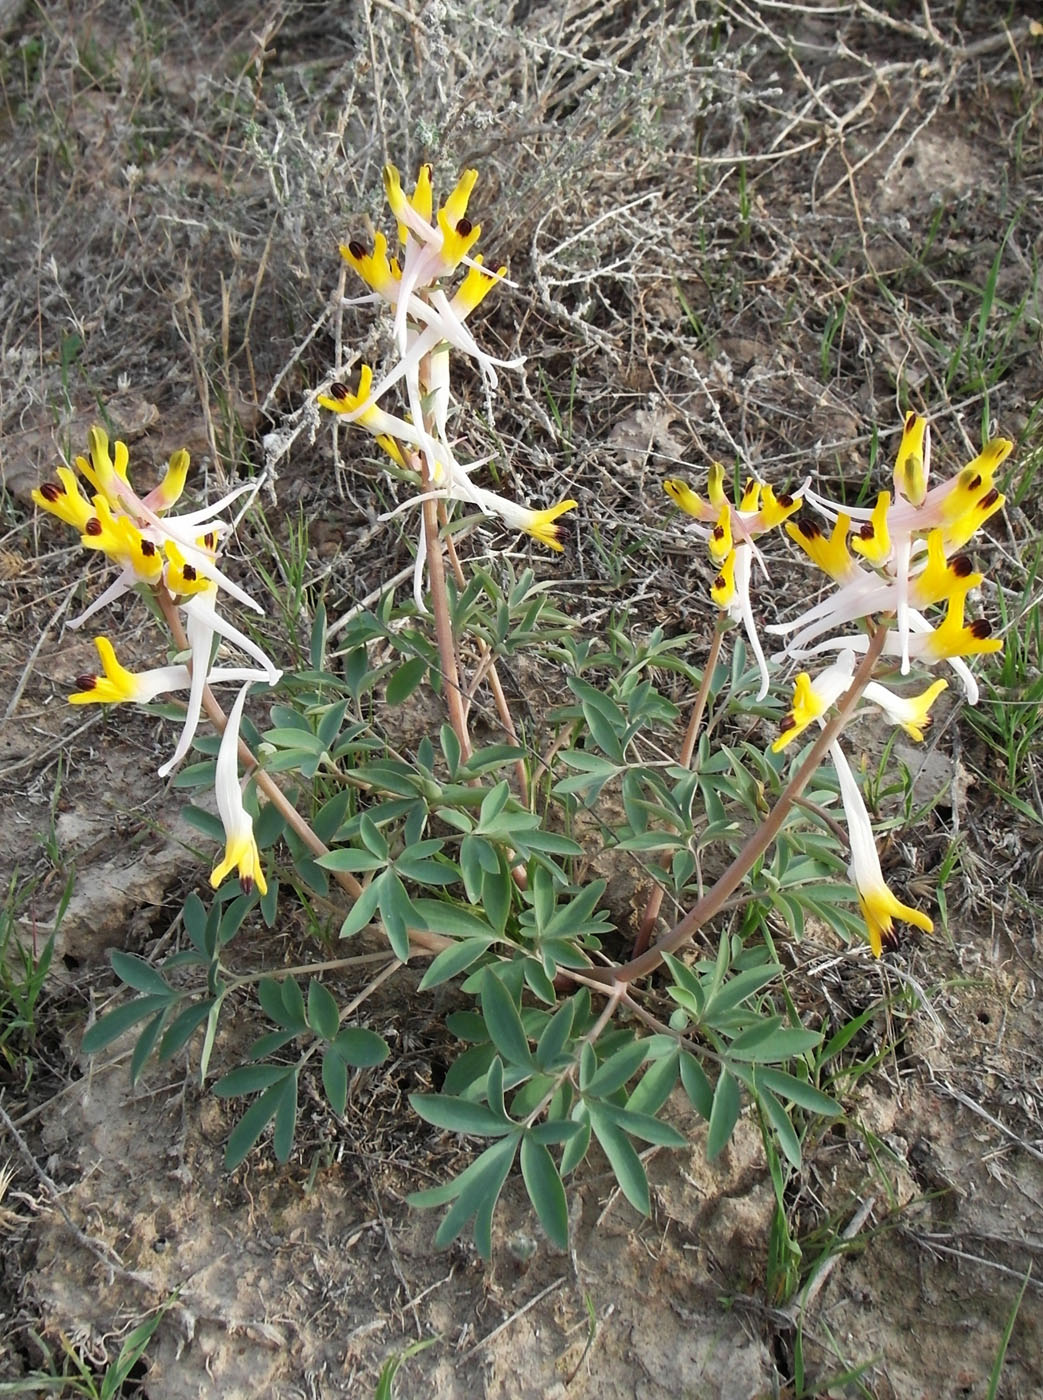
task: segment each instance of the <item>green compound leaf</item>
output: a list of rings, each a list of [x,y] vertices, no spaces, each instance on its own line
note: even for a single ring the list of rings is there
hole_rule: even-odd
[[[680,1051],[676,1049],[652,1063],[628,1098],[626,1107],[632,1111],[654,1116],[664,1105],[678,1080],[680,1056]]]
[[[708,1159],[712,1160],[723,1150],[730,1138],[738,1118],[741,1105],[741,1096],[738,1082],[726,1069],[722,1069],[714,1092],[712,1106],[709,1118],[709,1126],[706,1149]]]
[[[518,843],[520,849],[559,855],[581,855],[584,849],[574,840],[554,832],[548,832],[537,829],[531,829],[519,834]]]
[[[624,1085],[632,1078],[646,1058],[647,1048],[646,1044],[639,1040],[623,1046],[602,1063],[584,1085],[584,1094],[598,1099],[608,1097]]]
[[[409,927],[421,927],[423,922],[401,880],[392,868],[377,879],[382,883],[379,908],[391,949],[402,963],[408,962],[410,954]]]
[[[264,732],[263,737],[264,741],[278,748],[284,749],[310,757],[320,756],[327,746],[314,734],[295,728],[274,728]]]
[[[260,898],[260,908],[266,925],[269,929],[275,926],[280,889],[280,883],[276,874],[270,874],[268,878],[268,887],[266,893]]]
[[[276,984],[278,988],[283,1009],[282,1019],[276,1016],[272,1018],[288,1029],[303,1030],[307,1027],[307,1017],[303,995],[295,978],[288,976]]]
[[[510,787],[506,780],[502,780],[488,791],[481,804],[479,816],[479,827],[484,830],[494,827],[498,818],[503,811],[510,797]]]
[[[161,1011],[155,1014],[146,1024],[138,1039],[132,1054],[130,1069],[130,1078],[132,1084],[136,1083],[154,1047],[164,1020],[165,1013]]]
[[[374,879],[363,891],[352,906],[342,924],[339,933],[341,939],[350,937],[365,928],[372,920],[379,905],[383,889],[383,883],[389,872],[386,871]]]
[[[474,1217],[474,1236],[476,1246],[481,1256],[487,1260],[491,1257],[491,1222],[494,1209],[515,1157],[519,1141],[519,1133],[514,1133],[485,1151],[474,1165],[482,1168],[462,1190],[441,1223],[435,1237],[435,1244],[441,1249],[453,1241],[470,1220]]]
[[[237,935],[247,915],[257,902],[255,892],[248,895],[239,895],[231,901],[221,918],[218,933],[218,945],[223,948],[228,945]]]
[[[324,1091],[332,1110],[338,1117],[343,1116],[346,1104],[347,1092],[347,1071],[345,1060],[330,1046],[322,1058],[322,1079]]]
[[[331,1041],[337,1036],[339,1028],[339,1010],[336,1000],[328,990],[318,980],[312,979],[309,985],[307,1008],[307,1023],[320,1037]]]
[[[625,731],[627,724],[626,716],[609,698],[590,684],[575,676],[567,676],[567,683],[580,702],[584,719],[596,744],[611,759],[617,763],[623,763],[625,759],[619,736]]]
[[[280,1067],[268,1067],[280,1069],[280,1077],[278,1081],[270,1085],[248,1109],[229,1137],[225,1157],[225,1168],[232,1171],[241,1164],[268,1125],[280,1110],[284,1101],[283,1097],[287,1079],[296,1079],[295,1071]],[[295,1087],[293,1092],[295,1109]]]
[[[366,1028],[354,1027],[347,1027],[339,1031],[332,1043],[332,1049],[348,1064],[355,1067],[371,1067],[382,1063],[387,1059],[390,1052],[386,1041],[379,1034]]]
[[[774,979],[781,969],[776,963],[765,967],[753,968],[739,973],[714,992],[704,1008],[704,1018],[708,1024],[713,1024],[723,1018],[726,1014]]]
[[[173,994],[168,990],[162,997],[158,995],[139,997],[107,1014],[92,1025],[84,1035],[81,1048],[85,1054],[93,1055],[123,1035],[129,1028],[159,1011],[165,1010],[171,1003]]]
[[[197,894],[191,893],[185,901],[182,915],[185,928],[194,947],[206,957],[212,956],[213,948],[208,945],[207,934],[208,913]]]
[[[713,1105],[714,1091],[706,1075],[698,1061],[688,1051],[682,1051],[680,1061],[680,1070],[682,1085],[689,1099],[697,1111],[704,1119],[709,1120]]]
[[[332,705],[323,713],[317,727],[317,736],[324,750],[332,747],[342,727],[348,703],[346,699]]]
[[[687,1140],[676,1129],[651,1115],[612,1105],[603,1105],[601,1111],[627,1133],[655,1145],[676,1148],[685,1147]]]
[[[335,872],[366,873],[387,865],[387,860],[374,854],[370,851],[355,847],[340,847],[314,859],[315,863],[324,869]]]
[[[438,1127],[465,1135],[500,1137],[509,1132],[512,1127],[510,1120],[497,1114],[487,1106],[467,1099],[445,1095],[412,1094],[409,1103],[420,1117]]]
[[[390,857],[387,839],[375,821],[368,814],[364,813],[359,818],[359,834],[366,847],[382,862],[387,862]]]
[[[561,1159],[560,1170],[563,1177],[567,1175],[583,1161],[589,1149],[591,1138],[591,1127],[589,1114],[585,1104],[579,1103],[573,1111],[573,1121],[580,1130],[567,1140]]]
[[[567,1142],[583,1132],[583,1125],[577,1121],[557,1119],[535,1124],[527,1131],[527,1135],[537,1142],[547,1145]]]
[[[526,958],[523,963],[525,983],[540,1000],[549,1006],[555,1005],[557,1000],[552,979],[544,962],[538,962],[532,958]]]
[[[276,1098],[274,1120],[273,1147],[277,1159],[281,1164],[287,1161],[292,1150],[296,1123],[298,1100],[298,1075],[295,1070],[281,1085],[274,1087]]]
[[[547,1023],[539,1037],[535,1054],[536,1065],[542,1070],[548,1070],[556,1068],[571,1035],[575,1006],[575,1002],[571,999],[560,1005]]]
[[[832,1099],[805,1081],[785,1072],[769,1068],[758,1067],[753,1073],[753,1084],[756,1089],[768,1089],[808,1111],[826,1117],[836,1117],[842,1113],[841,1107]]]
[[[169,782],[172,789],[190,789],[200,787],[212,788],[216,772],[216,762],[212,758],[187,765],[181,769]],[[181,810],[182,818],[193,825],[198,825],[198,818],[203,814],[202,809],[187,803]],[[221,827],[219,819],[213,818]]]
[[[532,1067],[532,1057],[521,1018],[513,998],[498,976],[490,968],[484,971],[481,986],[481,1001],[482,1015],[490,1038],[507,1064]]]
[[[196,1029],[206,1020],[214,1003],[212,998],[187,1006],[171,1022],[165,1032],[159,1048],[159,1058],[161,1062],[168,1060],[185,1046]]]
[[[481,884],[483,908],[492,927],[500,934],[504,933],[513,904],[515,886],[507,869],[498,868],[495,872],[483,871]]]
[[[768,1090],[762,1090],[758,1096],[759,1105],[775,1132],[779,1145],[787,1159],[796,1170],[801,1166],[801,1148],[799,1139],[783,1106],[777,1098]]]
[[[486,1074],[485,1089],[485,1099],[491,1111],[499,1118],[504,1120],[508,1118],[504,1096],[504,1065],[498,1056],[494,1056]]]
[[[522,1141],[520,1158],[524,1185],[542,1226],[550,1241],[562,1251],[568,1248],[568,1212],[566,1196],[560,1175],[546,1146],[527,1135]]]
[[[313,831],[322,841],[328,843],[334,840],[337,832],[345,820],[355,798],[350,788],[336,794],[322,805],[311,821]],[[264,811],[272,810],[271,806]]]
[[[389,706],[396,706],[404,702],[419,685],[424,678],[428,663],[423,657],[416,657],[408,661],[391,676],[386,686],[386,700]]]
[[[143,959],[136,955],[114,950],[110,956],[113,969],[123,982],[140,992],[152,995],[167,996],[171,995],[171,989],[159,972]]]
[[[219,1098],[235,1097],[265,1089],[276,1083],[281,1082],[288,1072],[286,1065],[266,1064],[243,1065],[221,1077],[212,1087],[212,1092]]]
[[[778,1063],[804,1053],[821,1043],[821,1033],[794,1027],[781,1027],[779,1017],[772,1017],[748,1029],[735,1038],[727,1047],[727,1055],[729,1059],[759,1063]]]
[[[623,1194],[633,1207],[645,1216],[651,1212],[647,1177],[639,1157],[629,1138],[602,1106],[587,1104],[591,1127],[607,1158]]]
[[[473,937],[444,949],[432,961],[419,985],[419,990],[425,990],[443,983],[463,972],[482,956],[496,940],[493,935],[485,935],[480,938]]]
[[[442,934],[449,937],[464,939],[492,939],[492,929],[479,913],[447,901],[418,897],[412,900],[413,906],[428,931]]]

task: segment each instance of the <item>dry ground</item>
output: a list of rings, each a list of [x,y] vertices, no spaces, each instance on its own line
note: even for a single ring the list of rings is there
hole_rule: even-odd
[[[344,276],[335,245],[380,215],[380,166],[432,158],[443,182],[474,163],[486,256],[507,261],[515,284],[483,313],[483,343],[529,359],[498,403],[473,402],[505,448],[515,489],[534,500],[581,499],[569,552],[555,573],[562,606],[592,629],[611,617],[699,629],[707,574],[664,509],[660,479],[717,458],[745,461],[778,486],[811,472],[830,486],[882,485],[902,405],[930,411],[951,468],[991,424],[1017,441],[1008,510],[984,550],[1016,629],[1031,621],[1039,535],[1043,129],[1038,79],[1043,40],[1023,7],[983,3],[808,5],[738,0],[450,3],[38,3],[1,5],[0,386],[3,485],[0,778],[2,874],[21,891],[16,936],[39,948],[70,875],[76,882],[31,1042],[0,1063],[7,1187],[0,1281],[0,1382],[17,1382],[65,1342],[99,1375],[135,1322],[178,1292],[124,1394],[176,1397],[371,1395],[383,1360],[421,1336],[441,1339],[399,1372],[400,1396],[729,1398],[778,1394],[1022,1398],[1043,1395],[1043,1183],[1039,753],[1030,747],[1017,766],[1017,806],[1003,797],[1003,746],[955,722],[938,727],[923,780],[945,796],[895,854],[932,901],[940,853],[960,841],[947,930],[876,966],[811,941],[800,948],[804,987],[827,1025],[868,1011],[851,1123],[816,1140],[790,1204],[812,1289],[784,1307],[764,1292],[772,1197],[757,1134],[747,1122],[711,1171],[694,1124],[691,1151],[653,1159],[654,1216],[641,1221],[591,1168],[575,1193],[574,1252],[559,1256],[537,1237],[521,1191],[509,1189],[490,1268],[465,1247],[433,1251],[434,1219],[408,1211],[402,1197],[445,1171],[458,1149],[408,1115],[404,1099],[445,1064],[444,1004],[399,989],[373,1016],[395,1051],[335,1124],[315,1098],[291,1164],[278,1169],[263,1150],[231,1177],[220,1168],[231,1108],[200,1092],[187,1066],[128,1085],[125,1054],[88,1062],[78,1049],[85,1023],[115,990],[106,949],[156,953],[209,858],[152,776],[163,739],[155,720],[70,711],[62,698],[92,656],[90,639],[62,628],[89,588],[80,555],[27,501],[105,408],[145,471],[185,444],[211,485],[265,471],[267,524],[277,539],[308,522],[307,584],[335,616],[409,561],[405,544],[373,523],[388,490],[353,435],[312,434],[301,404],[330,370],[374,353],[373,317],[334,304]],[[274,965],[307,948],[304,928],[282,928],[250,956]],[[242,577],[270,546],[258,523],[241,533]],[[988,1380],[1031,1265],[998,1391]],[[145,658],[152,641],[128,605],[125,652]],[[273,610],[272,646],[297,625]]]

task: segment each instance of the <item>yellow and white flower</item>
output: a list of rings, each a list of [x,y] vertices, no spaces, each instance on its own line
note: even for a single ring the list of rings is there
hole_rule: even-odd
[[[790,495],[776,496],[771,487],[753,480],[746,482],[735,506],[728,501],[724,488],[724,467],[716,461],[708,470],[708,499],[704,502],[682,479],[668,478],[663,484],[666,493],[682,511],[700,523],[712,560],[719,568],[711,587],[711,598],[718,608],[743,625],[761,677],[758,699],[763,699],[769,688],[769,674],[754,615],[750,588],[753,556],[764,566],[755,543],[757,537],[784,522],[800,508],[802,499]]]
[[[471,255],[481,229],[466,216],[478,172],[466,170],[442,205],[435,211],[431,166],[423,165],[411,196],[405,193],[398,170],[389,165],[384,172],[385,192],[398,227],[401,258],[390,254],[386,237],[377,233],[371,252],[357,239],[342,245],[341,254],[371,291],[363,300],[384,301],[394,312],[393,333],[398,354],[396,362],[375,385],[371,369],[363,364],[355,392],[339,381],[317,395],[317,403],[370,431],[401,471],[411,472],[423,491],[380,518],[387,519],[430,498],[471,505],[560,553],[558,517],[577,506],[571,498],[544,509],[520,504],[476,484],[470,476],[484,461],[459,464],[448,438],[452,404],[450,352],[459,351],[474,360],[490,391],[497,386],[497,368],[516,367],[524,361],[498,359],[483,352],[464,323],[505,275],[507,269],[487,270],[479,254]],[[424,611],[423,586],[427,541],[421,528],[414,573],[414,595],[419,609]],[[401,381],[407,410],[400,415],[384,410],[380,400]],[[445,284],[462,265],[467,269],[456,290],[450,293]]]
[[[211,885],[216,889],[233,870],[237,870],[243,892],[248,894],[255,886],[262,896],[267,893],[267,885],[253,829],[253,819],[244,804],[238,769],[239,734],[245,700],[250,688],[249,682],[240,689],[228,718],[216,761],[215,792],[218,812],[225,830],[226,842],[224,856],[213,869],[210,878]]]
[[[89,457],[76,457],[76,469],[95,494],[88,502],[73,471],[59,466],[56,482],[47,483],[33,494],[37,504],[77,530],[85,547],[99,552],[119,568],[119,576],[69,625],[77,628],[106,604],[138,587],[165,591],[169,601],[183,610],[189,647],[188,663],[133,673],[119,664],[112,643],[105,636],[94,639],[101,661],[101,673],[79,677],[79,690],[69,697],[72,704],[148,703],[162,693],[187,689],[189,693],[184,724],[173,756],[158,770],[165,778],[187,754],[197,729],[206,685],[229,681],[278,683],[282,673],[258,645],[218,612],[219,594],[227,594],[258,612],[264,610],[216,566],[219,539],[228,527],[217,517],[235,499],[258,488],[252,483],[234,490],[216,503],[179,515],[167,514],[183,493],[189,464],[188,452],[175,452],[160,483],[141,498],[130,483],[127,446],[118,440],[111,449],[105,430],[95,425],[88,433]],[[225,667],[212,665],[215,637],[232,644],[256,663],[249,667]]]
[[[907,922],[928,933],[933,932],[933,921],[920,911],[899,901],[889,888],[883,876],[869,815],[853,772],[839,744],[833,742],[830,750],[837,776],[849,834],[851,857],[849,876],[856,889],[861,911],[866,923],[869,944],[875,956],[880,957],[884,946],[893,946],[896,941],[894,927],[895,919]]]
[[[962,657],[1001,649],[984,622],[964,623],[965,598],[983,580],[962,550],[974,533],[1004,504],[994,484],[994,475],[1013,447],[1009,439],[993,439],[971,463],[949,481],[929,489],[930,431],[926,420],[914,412],[906,418],[894,468],[895,494],[881,492],[873,508],[842,511],[809,489],[807,501],[835,524],[828,540],[815,524],[802,521],[786,528],[815,564],[841,585],[833,593],[787,622],[770,626],[768,631],[787,638],[784,655],[801,660],[829,650],[866,650],[866,634],[844,634],[842,628],[891,613],[896,627],[885,643],[884,655],[899,657],[901,674],[907,674],[915,660],[928,665],[945,659],[962,679],[968,701],[976,702],[977,686]],[[931,622],[926,610],[945,603],[947,617],[939,624]],[[857,563],[848,552],[848,545],[865,563]]]

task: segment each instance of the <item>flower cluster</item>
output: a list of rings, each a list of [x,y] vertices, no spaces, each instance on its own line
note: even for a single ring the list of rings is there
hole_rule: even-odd
[[[74,459],[80,476],[67,467],[58,467],[57,478],[31,493],[36,504],[78,531],[83,547],[100,553],[119,570],[118,576],[70,626],[78,628],[110,602],[132,590],[145,589],[183,615],[188,650],[185,661],[133,674],[119,663],[112,642],[105,636],[95,637],[101,672],[78,677],[78,690],[69,697],[71,704],[149,703],[165,693],[188,691],[185,718],[174,753],[158,770],[166,778],[187,754],[197,729],[208,685],[237,681],[241,687],[225,728],[217,763],[216,800],[226,833],[226,856],[215,868],[210,880],[216,886],[236,867],[245,888],[267,889],[238,774],[238,735],[246,694],[255,681],[276,685],[282,674],[258,645],[217,612],[221,592],[260,614],[264,610],[217,566],[220,543],[228,527],[218,516],[236,499],[256,489],[252,484],[239,487],[214,504],[193,512],[171,515],[188,480],[189,454],[183,450],[173,453],[162,481],[145,496],[137,495],[128,477],[128,448],[119,440],[111,446],[104,430],[96,426],[88,431],[89,456]],[[212,663],[217,640],[229,642],[252,659],[253,666],[220,666]],[[90,489],[87,495],[81,488],[80,477]]]
[[[398,511],[432,498],[463,502],[560,552],[557,518],[577,505],[571,498],[546,509],[529,508],[472,483],[471,474],[485,462],[458,463],[448,437],[451,396],[450,351],[457,350],[474,361],[490,390],[498,385],[497,369],[518,367],[522,360],[499,360],[482,351],[466,326],[467,319],[506,274],[506,269],[487,270],[480,254],[470,255],[482,229],[466,216],[477,173],[467,169],[442,205],[435,212],[431,165],[423,164],[411,196],[406,195],[394,166],[384,168],[385,195],[397,223],[401,257],[389,253],[388,240],[378,231],[371,250],[355,239],[340,247],[341,255],[368,287],[369,293],[347,304],[383,303],[392,309],[397,362],[374,386],[372,368],[361,365],[357,390],[337,381],[317,397],[319,404],[370,431],[398,469],[422,489]],[[380,399],[401,381],[408,413],[401,417],[380,407]],[[426,542],[421,530],[414,576],[414,596],[421,611]],[[451,295],[445,285],[464,266],[467,270]]]
[[[998,651],[1001,645],[983,621],[965,622],[966,596],[983,581],[962,549],[1004,502],[993,479],[1014,445],[1008,439],[992,439],[973,461],[947,481],[929,489],[930,429],[925,418],[911,411],[906,419],[894,471],[895,495],[883,490],[873,508],[844,510],[809,489],[807,502],[833,525],[828,539],[814,521],[806,520],[787,527],[792,538],[839,587],[829,597],[788,622],[767,629],[787,638],[784,655],[800,660],[827,651],[866,650],[866,636],[838,634],[838,629],[872,616],[894,614],[895,626],[884,653],[899,658],[901,674],[908,674],[913,659],[928,666],[945,659],[962,681],[969,703],[977,703],[977,684],[961,657]],[[927,619],[926,610],[942,603],[947,608],[944,620],[935,624]]]
[[[735,505],[729,503],[724,490],[724,467],[716,461],[708,471],[707,501],[703,501],[687,484],[678,479],[666,479],[664,490],[680,509],[702,524],[710,555],[718,571],[711,588],[711,598],[719,609],[743,624],[762,677],[757,699],[763,699],[769,688],[769,672],[757,631],[750,589],[753,557],[764,567],[755,542],[757,537],[777,527],[800,509],[803,499],[788,495],[776,496],[771,487],[751,480],[746,483]]]
[[[837,657],[814,678],[807,670],[797,675],[791,706],[772,749],[780,753],[815,721],[824,726],[831,710],[853,685],[857,656],[869,648],[868,622],[888,625],[882,656],[895,659],[900,674],[946,662],[961,680],[968,703],[977,703],[978,687],[964,657],[999,651],[1002,645],[983,620],[966,621],[967,596],[984,580],[963,550],[975,534],[1005,503],[993,480],[1014,445],[1002,437],[990,441],[974,459],[949,480],[930,487],[930,428],[925,418],[911,411],[906,418],[894,469],[894,491],[882,491],[872,508],[845,509],[804,485],[802,499],[827,522],[828,533],[809,515],[786,521],[785,530],[816,567],[836,585],[827,596],[788,621],[765,629],[786,640],[777,660],[802,660],[833,651]],[[874,954],[893,941],[895,918],[931,932],[931,918],[897,900],[884,881],[866,806],[850,766],[838,742],[830,746],[850,838],[851,872]],[[792,514],[799,502],[765,496],[765,508],[753,515],[759,500],[749,487],[736,512],[723,502],[720,468],[711,469],[710,504],[704,504],[680,481],[667,481],[664,488],[680,507],[708,525],[712,557],[726,560],[737,552],[733,543]],[[948,682],[939,678],[917,694],[904,695],[874,679],[863,687],[862,697],[917,742],[923,739],[931,707]],[[740,553],[732,572],[723,567],[714,585],[714,600],[741,614],[761,666],[763,696],[767,672],[753,626],[748,592],[749,566]],[[930,615],[941,606],[944,616]]]

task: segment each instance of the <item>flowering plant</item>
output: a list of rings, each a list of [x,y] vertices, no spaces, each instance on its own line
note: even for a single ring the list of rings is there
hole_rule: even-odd
[[[208,507],[176,516],[169,513],[182,496],[189,469],[189,453],[176,451],[161,482],[144,497],[138,497],[128,478],[128,448],[117,440],[112,451],[105,431],[95,425],[89,432],[89,457],[76,457],[76,468],[94,492],[88,500],[70,468],[58,467],[57,478],[31,493],[37,505],[78,530],[84,548],[102,553],[120,574],[70,626],[77,629],[106,605],[130,591],[143,590],[157,606],[184,661],[134,674],[119,664],[112,642],[104,635],[94,638],[103,671],[80,676],[71,704],[149,703],[162,695],[187,689],[189,693],[181,734],[172,755],[158,770],[162,778],[174,771],[191,748],[205,702],[209,715],[224,729],[215,793],[226,836],[226,851],[210,878],[216,887],[234,867],[246,890],[267,888],[253,833],[252,819],[243,802],[237,763],[239,727],[247,694],[255,681],[275,686],[283,675],[261,648],[217,611],[221,592],[259,614],[264,610],[216,566],[225,526],[218,517],[233,501],[256,488],[243,485]],[[214,665],[215,640],[230,643],[253,660],[252,667]],[[242,687],[226,721],[209,687],[235,681]]]
[[[393,593],[339,621],[336,658],[323,601],[314,602],[306,668],[278,670],[254,641],[218,615],[218,599],[258,607],[218,566],[222,510],[249,486],[194,514],[170,515],[184,485],[188,457],[176,453],[164,481],[142,499],[128,485],[126,450],[95,429],[79,471],[95,492],[88,500],[67,468],[37,498],[121,570],[97,605],[133,588],[154,598],[176,646],[171,664],[133,676],[99,637],[103,674],[83,678],[73,703],[147,701],[172,689],[190,692],[180,740],[161,773],[171,773],[193,743],[202,709],[224,730],[215,763],[178,780],[214,787],[226,844],[210,909],[190,896],[178,966],[198,965],[205,984],[192,988],[122,953],[116,970],[140,995],[98,1020],[85,1039],[92,1051],[143,1021],[132,1068],[179,1053],[203,1025],[202,1072],[207,1073],[221,1012],[232,992],[251,984],[272,1027],[214,1088],[221,1097],[256,1096],[229,1136],[227,1163],[236,1167],[270,1125],[279,1159],[292,1151],[300,1080],[315,1054],[333,1114],[347,1113],[347,1069],[379,1064],[389,1047],[374,1030],[350,1022],[371,992],[413,959],[427,959],[421,991],[455,979],[474,1008],[450,1014],[447,1025],[462,1046],[439,1092],[412,1095],[414,1111],[439,1128],[493,1141],[460,1175],[414,1197],[416,1204],[448,1206],[436,1239],[446,1244],[472,1222],[480,1251],[490,1253],[492,1210],[515,1160],[546,1234],[563,1247],[569,1230],[564,1183],[597,1140],[629,1202],[649,1209],[648,1181],[635,1142],[677,1147],[684,1139],[659,1114],[677,1085],[706,1120],[709,1155],[724,1148],[746,1097],[756,1106],[779,1198],[810,1118],[842,1111],[827,1091],[840,1047],[800,1021],[787,987],[786,939],[798,942],[810,927],[845,944],[866,941],[876,958],[897,945],[896,919],[930,932],[930,914],[899,899],[884,878],[866,799],[840,739],[858,719],[875,714],[920,742],[946,678],[907,693],[904,679],[948,665],[974,704],[977,684],[964,658],[1000,648],[983,621],[966,622],[968,598],[983,581],[964,550],[1004,501],[993,481],[1012,444],[997,438],[951,480],[930,486],[930,429],[921,414],[907,414],[889,490],[866,510],[827,500],[807,480],[789,494],[753,479],[729,500],[722,465],[711,466],[706,501],[676,476],[663,485],[711,556],[710,636],[638,635],[618,625],[596,644],[553,604],[532,570],[462,559],[449,511],[462,505],[561,554],[572,497],[546,506],[522,504],[479,483],[488,459],[465,460],[466,416],[454,393],[456,356],[473,363],[491,394],[517,362],[488,356],[467,324],[487,296],[508,285],[505,267],[486,269],[468,211],[478,175],[469,169],[436,210],[432,167],[424,165],[409,196],[392,166],[383,178],[399,241],[350,239],[339,251],[368,290],[354,301],[388,312],[390,363],[379,373],[363,363],[352,388],[339,367],[313,402],[376,438],[390,475],[411,493],[383,519],[420,506],[411,603],[397,604]],[[341,939],[366,939],[376,950],[253,976],[229,972],[223,953],[256,904],[272,923],[281,893],[307,909],[331,896]],[[780,526],[827,581],[826,595],[787,620],[759,627],[755,582],[768,574],[764,539]],[[776,664],[834,657],[818,674],[801,669],[776,737],[759,745],[710,742],[731,704],[764,715],[777,679],[761,634],[783,639]],[[536,723],[518,723],[499,670],[523,650],[560,686],[559,702]],[[422,683],[443,697],[447,721],[408,749],[395,731],[397,711]],[[637,869],[644,905],[634,928],[608,904],[608,881],[587,875],[594,858]],[[280,686],[261,745],[246,751],[239,730],[251,685]],[[663,685],[671,676],[693,691],[677,759],[662,759],[682,711]],[[344,1008],[329,983],[378,959],[382,966]],[[267,805],[256,824],[242,796],[240,757]],[[226,680],[241,686],[226,720],[209,688]],[[253,666],[216,666],[214,642],[234,645]],[[285,846],[266,875],[259,853],[282,838]],[[729,691],[723,654],[737,622]],[[788,756],[809,731],[813,737],[794,766]],[[486,696],[496,720],[473,721]],[[604,793],[623,819],[603,814]]]

